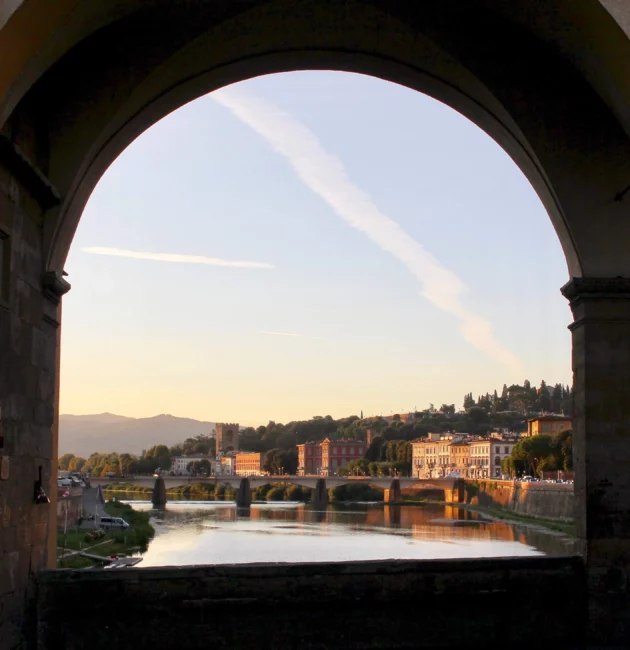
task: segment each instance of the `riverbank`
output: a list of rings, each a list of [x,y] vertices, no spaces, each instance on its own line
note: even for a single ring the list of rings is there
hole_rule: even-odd
[[[75,554],[69,555],[74,551],[83,551],[101,557],[117,556],[122,557],[144,552],[147,550],[149,542],[154,537],[155,531],[150,522],[150,513],[134,510],[130,505],[116,501],[109,501],[103,506],[104,512],[113,517],[120,517],[129,523],[129,528],[121,530],[117,529],[102,530],[98,528],[69,527],[66,532],[58,530],[57,543],[59,556],[58,561],[58,568],[79,568],[95,566],[95,561]]]
[[[465,482],[466,502],[471,505],[478,506],[492,510],[510,512],[518,516],[530,517],[563,523],[571,524],[574,518],[575,505],[573,485],[552,483],[509,481],[504,481],[496,479],[481,479]]]
[[[506,510],[499,507],[489,507],[470,504],[454,504],[453,507],[465,509],[472,512],[476,512],[493,521],[504,521],[508,523],[513,523],[540,529],[549,530],[572,537],[576,537],[577,535],[575,523],[571,521],[561,521],[528,515],[520,514],[510,510]]]

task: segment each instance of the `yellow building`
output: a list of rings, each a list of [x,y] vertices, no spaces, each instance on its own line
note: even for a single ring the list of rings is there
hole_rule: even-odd
[[[572,419],[566,416],[550,415],[546,415],[528,420],[528,427],[527,432],[522,435],[528,437],[538,435],[554,435],[562,431],[572,429]]]
[[[462,440],[452,442],[450,449],[450,464],[451,472],[459,473],[461,477],[467,477],[470,464],[470,447],[469,442]]]
[[[263,474],[263,466],[265,458],[265,453],[251,452],[240,452],[235,454],[235,474],[238,476],[255,476]]]

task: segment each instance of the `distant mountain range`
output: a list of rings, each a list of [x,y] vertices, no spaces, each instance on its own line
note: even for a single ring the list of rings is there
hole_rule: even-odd
[[[173,445],[200,434],[213,434],[215,430],[215,423],[201,421],[164,414],[146,418],[133,418],[107,413],[92,415],[78,415],[64,414],[60,415],[59,457],[68,452],[86,458],[93,452],[113,452],[138,454],[156,444]]]

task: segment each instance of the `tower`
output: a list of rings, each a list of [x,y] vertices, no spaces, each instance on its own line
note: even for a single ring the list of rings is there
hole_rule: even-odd
[[[231,451],[239,451],[239,424],[235,423],[216,423],[216,453],[219,454],[221,452],[225,453]]]

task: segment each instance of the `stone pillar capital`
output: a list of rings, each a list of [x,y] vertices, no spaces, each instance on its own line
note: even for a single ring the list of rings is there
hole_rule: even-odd
[[[588,322],[595,322],[630,321],[630,278],[600,278],[574,277],[561,288],[561,292],[568,300],[576,321],[569,329]]]
[[[565,298],[569,300],[571,306],[578,301],[586,299],[630,299],[630,278],[617,277],[615,278],[600,278],[574,277],[560,289]]]

